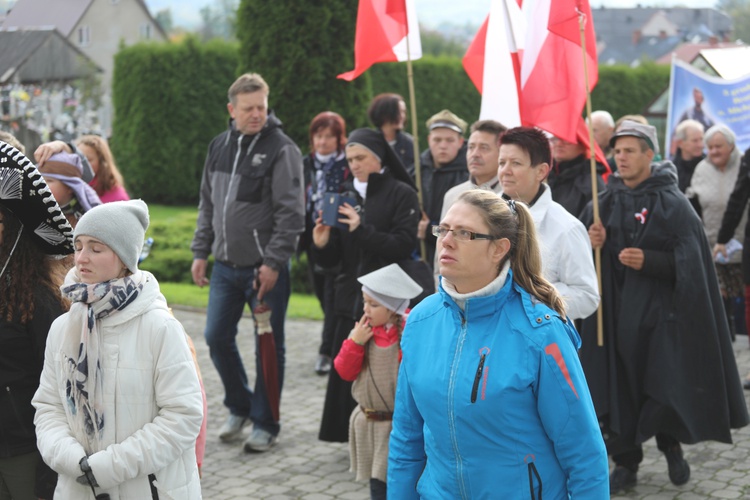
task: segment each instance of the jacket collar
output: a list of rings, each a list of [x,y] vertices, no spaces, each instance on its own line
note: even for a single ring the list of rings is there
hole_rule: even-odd
[[[542,193],[538,195],[535,202],[530,207],[530,212],[534,221],[537,226],[541,224],[545,217],[549,208],[553,202],[551,191],[546,185],[542,184],[540,187]]]
[[[445,305],[449,307],[459,314],[469,319],[481,318],[491,316],[497,312],[514,292],[514,283],[512,270],[508,269],[504,284],[498,291],[490,295],[467,298],[463,305],[463,310],[453,297],[449,294],[443,286],[443,282],[441,277],[439,288],[440,293]]]

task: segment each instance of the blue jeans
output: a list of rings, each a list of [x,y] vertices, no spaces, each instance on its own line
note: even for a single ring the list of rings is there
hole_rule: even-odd
[[[249,388],[247,375],[236,342],[239,321],[246,303],[253,309],[257,303],[256,293],[253,289],[254,268],[245,268],[237,269],[215,261],[210,280],[210,286],[205,335],[213,363],[217,370],[224,386],[225,392],[224,404],[233,415],[250,417],[255,426],[275,435],[279,433],[280,427],[279,422],[274,421],[267,398],[259,357],[257,331],[255,337],[256,378],[254,391]],[[284,325],[287,307],[291,291],[288,266],[283,266],[279,271],[278,279],[273,289],[266,294],[263,301],[271,307],[271,324],[275,341],[278,364],[279,393],[283,384],[285,360]]]

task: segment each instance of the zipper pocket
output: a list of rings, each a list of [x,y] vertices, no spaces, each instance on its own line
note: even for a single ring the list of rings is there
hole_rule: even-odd
[[[542,500],[542,483],[541,478],[536,468],[532,454],[532,461],[527,463],[528,473],[529,478],[530,496],[531,500]],[[534,489],[534,477],[537,481],[539,486],[539,493],[538,497],[535,496]]]
[[[6,385],[6,391],[10,406],[15,416],[22,431],[28,434],[33,434],[33,430],[28,427],[23,419],[18,407],[15,401],[10,387]]]
[[[253,234],[257,249],[262,260],[265,257],[264,252],[260,242],[259,234],[257,229],[253,229]]]
[[[484,365],[487,352],[483,352],[486,349],[484,348],[479,351],[482,352],[478,366],[475,376],[471,394],[471,403],[475,403],[476,401],[479,385],[484,369]]]

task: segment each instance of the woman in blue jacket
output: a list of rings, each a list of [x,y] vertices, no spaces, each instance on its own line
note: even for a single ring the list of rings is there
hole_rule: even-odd
[[[585,379],[576,352],[581,340],[566,316],[561,296],[542,276],[541,261],[532,218],[525,205],[504,200],[490,192],[475,190],[462,194],[433,232],[438,238],[439,267],[442,277],[439,293],[428,297],[412,311],[402,339],[403,360],[399,376],[389,453],[388,490],[392,498],[465,499],[600,499],[609,497],[607,455]]]

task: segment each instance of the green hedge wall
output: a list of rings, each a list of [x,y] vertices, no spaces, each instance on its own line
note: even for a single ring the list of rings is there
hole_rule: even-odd
[[[185,42],[177,44],[140,44],[123,49],[116,55],[113,82],[113,98],[116,111],[111,144],[116,159],[125,179],[127,187],[133,196],[166,204],[196,203],[203,165],[209,140],[227,126],[226,94],[229,83],[236,77],[237,61],[237,44],[216,41],[203,44],[190,37]]]
[[[412,63],[418,121],[419,146],[421,151],[428,147],[426,141],[427,131],[425,123],[427,119],[442,110],[447,108],[469,123],[478,119],[481,102],[481,96],[471,82],[465,72],[460,58],[426,56]],[[384,92],[396,92],[406,99],[408,118],[406,128],[408,132],[412,133],[411,114],[406,63],[387,63],[373,66],[370,70],[374,95]]]
[[[620,117],[627,114],[643,114],[647,106],[668,86],[671,69],[669,65],[659,65],[652,62],[645,62],[636,68],[622,65],[608,66],[600,66],[599,71],[599,81],[592,93],[592,109],[603,109],[609,111],[616,120]]]

